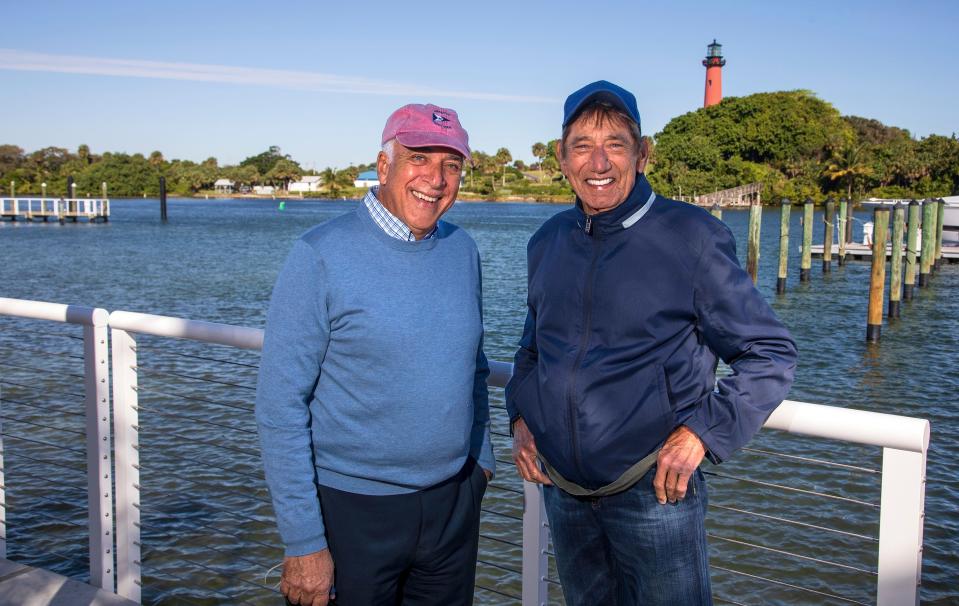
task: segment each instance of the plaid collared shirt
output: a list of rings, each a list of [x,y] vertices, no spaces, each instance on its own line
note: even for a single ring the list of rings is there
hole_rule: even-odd
[[[405,241],[412,241],[416,240],[415,236],[405,223],[396,217],[382,205],[377,196],[379,186],[372,186],[364,198],[364,203],[371,217],[380,227],[386,234],[394,238]],[[422,239],[428,239],[434,237],[436,230],[436,226]]]

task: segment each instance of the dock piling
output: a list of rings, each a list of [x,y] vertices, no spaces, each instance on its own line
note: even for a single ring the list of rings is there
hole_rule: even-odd
[[[812,230],[813,226],[813,199],[807,198],[804,203],[803,214],[803,229],[802,250],[800,274],[800,282],[810,282],[811,262]]]
[[[923,202],[922,215],[922,230],[920,256],[920,264],[919,287],[927,287],[929,282],[932,260],[934,254],[935,242],[935,222],[937,211],[932,200],[928,199]]]
[[[758,273],[760,253],[760,235],[762,212],[762,208],[758,199],[754,198],[751,202],[750,207],[748,230],[747,271],[751,277],[755,286],[758,282]]]
[[[835,210],[835,203],[831,197],[826,200],[823,217],[824,230],[822,266],[823,273],[831,273],[831,268],[833,233],[833,225]]]
[[[853,241],[853,220],[854,200],[847,200],[848,203],[846,208],[845,219],[845,235],[844,240],[848,243]]]
[[[159,179],[160,203],[161,223],[167,223],[167,205],[166,186],[165,177],[161,176]]]
[[[919,202],[913,198],[909,203],[908,220],[908,229],[906,245],[906,254],[905,275],[903,291],[903,300],[910,301],[913,299],[916,279],[916,260],[919,241],[919,229],[920,213]]]
[[[902,289],[902,252],[905,210],[901,203],[896,203],[893,212],[893,223],[891,247],[890,276],[890,290],[888,312],[888,318],[899,318]]]
[[[846,261],[846,244],[848,240],[846,236],[846,231],[847,217],[846,217],[848,202],[846,198],[841,198],[839,203],[838,224],[837,234],[838,244],[838,266],[844,266]]]
[[[937,271],[941,268],[942,260],[943,225],[944,221],[945,200],[939,197],[936,201],[936,232],[932,270]]]
[[[885,279],[885,262],[886,239],[889,217],[889,209],[882,207],[874,208],[873,221],[874,225],[872,249],[871,274],[867,318],[866,341],[872,343],[880,342],[883,310]]]
[[[776,290],[777,294],[784,294],[786,291],[786,285],[788,258],[789,225],[791,213],[791,203],[789,199],[783,198],[781,202],[781,218],[780,237],[779,266]]]

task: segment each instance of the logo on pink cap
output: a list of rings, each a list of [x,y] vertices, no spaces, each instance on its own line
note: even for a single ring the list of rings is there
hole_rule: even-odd
[[[416,148],[438,146],[452,149],[470,160],[471,155],[468,143],[468,134],[459,122],[458,115],[454,110],[440,107],[430,104],[409,104],[398,109],[389,117],[383,132],[382,143],[395,139],[408,148]]]

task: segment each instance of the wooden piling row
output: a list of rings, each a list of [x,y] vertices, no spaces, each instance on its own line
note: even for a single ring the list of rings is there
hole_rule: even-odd
[[[916,281],[916,261],[919,242],[919,236],[920,206],[918,201],[914,199],[909,202],[908,221],[908,231],[906,247],[906,262],[903,295],[903,300],[909,301],[913,299],[914,288]]]
[[[779,251],[779,266],[776,290],[777,294],[784,294],[786,291],[786,287],[788,256],[789,226],[791,213],[791,201],[785,198],[781,202],[780,250]]]
[[[846,231],[847,219],[846,215],[847,211],[848,202],[846,198],[842,198],[839,203],[838,224],[838,263],[839,266],[844,266],[846,261],[846,244],[852,238],[847,238]]]
[[[823,217],[824,230],[822,266],[823,273],[831,273],[833,230],[833,225],[835,210],[835,204],[832,198],[828,198],[825,205]]]
[[[941,268],[942,260],[942,252],[943,230],[945,202],[942,198],[936,199],[936,231],[934,253],[932,270],[937,271]]]
[[[760,235],[762,208],[759,200],[755,198],[751,201],[748,228],[747,271],[751,277],[755,286],[758,282],[758,274],[760,251]]]
[[[167,223],[167,203],[166,186],[165,177],[160,176],[159,181],[160,205],[161,219],[161,223]]]
[[[803,215],[803,230],[802,251],[800,273],[800,282],[806,282],[810,281],[811,264],[811,254],[813,219],[813,202],[811,198],[807,198],[804,204]]]
[[[923,204],[922,211],[920,264],[919,287],[928,287],[933,254],[935,246],[935,228],[936,210],[931,200],[926,200]]]
[[[866,340],[873,343],[879,342],[881,335],[885,280],[885,264],[886,239],[889,217],[889,209],[882,207],[877,207],[874,211],[874,222],[872,253],[871,275],[867,316],[867,323]]]
[[[905,210],[901,203],[896,203],[893,212],[893,225],[891,247],[890,276],[890,290],[888,312],[888,318],[899,318],[902,288],[902,251]]]

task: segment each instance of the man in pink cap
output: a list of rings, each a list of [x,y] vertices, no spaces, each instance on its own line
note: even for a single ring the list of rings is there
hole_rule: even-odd
[[[449,606],[471,604],[477,551],[480,503],[494,469],[486,381],[489,371],[483,349],[480,262],[475,242],[461,229],[440,219],[456,200],[463,163],[471,159],[467,136],[455,111],[431,105],[407,105],[395,111],[387,121],[377,162],[378,182],[354,211],[313,228],[297,240],[277,278],[268,315],[255,405],[263,459],[285,554],[281,590],[289,603],[318,606],[335,603],[354,605],[392,604]]]

